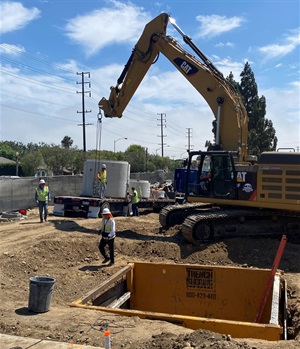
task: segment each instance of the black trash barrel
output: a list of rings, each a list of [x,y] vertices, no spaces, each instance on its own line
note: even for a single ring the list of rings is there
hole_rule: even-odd
[[[30,290],[29,295],[28,310],[38,313],[47,312],[50,308],[51,299],[54,288],[55,280],[54,278],[39,276],[30,277]]]

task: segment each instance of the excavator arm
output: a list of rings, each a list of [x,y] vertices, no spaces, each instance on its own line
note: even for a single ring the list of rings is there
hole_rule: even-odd
[[[132,53],[119,78],[117,81],[117,85],[111,88],[109,99],[102,98],[99,103],[99,108],[103,110],[106,117],[122,117],[123,112],[152,64],[157,60],[159,53],[162,53],[193,86],[199,92],[209,105],[217,122],[216,137],[216,144],[217,148],[238,153],[238,161],[242,162],[247,160],[247,139],[248,119],[246,111],[240,96],[236,92],[230,84],[192,41],[191,38],[184,34],[176,24],[171,22],[182,36],[185,43],[189,45],[199,58],[196,57],[184,49],[174,38],[166,35],[166,31],[167,25],[170,19],[168,14],[162,13],[146,25],[142,34],[134,48]]]
[[[106,98],[102,98],[99,103],[99,107],[103,110],[106,117],[117,117],[121,118],[123,112],[140,84],[150,67],[156,59],[159,53],[159,48],[156,44],[155,39],[167,36],[166,35],[166,30],[168,22],[168,14],[161,14],[146,25],[140,38],[134,48],[132,53],[121,74],[117,81],[117,85],[110,88],[111,90],[108,101]]]

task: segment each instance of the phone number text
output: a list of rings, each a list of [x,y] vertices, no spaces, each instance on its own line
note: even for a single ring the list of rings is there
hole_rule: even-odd
[[[206,299],[212,300],[216,300],[216,295],[215,293],[211,293],[195,292],[186,292],[186,297],[189,298]]]

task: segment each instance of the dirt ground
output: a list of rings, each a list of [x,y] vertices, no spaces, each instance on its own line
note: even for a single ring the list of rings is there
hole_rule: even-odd
[[[26,219],[0,223],[1,299],[0,332],[5,334],[99,346],[103,346],[103,332],[107,327],[111,330],[112,349],[181,349],[186,348],[247,349],[259,349],[300,348],[300,244],[288,241],[280,264],[288,284],[288,341],[273,342],[253,339],[236,339],[226,334],[219,334],[203,330],[195,331],[161,321],[144,320],[137,317],[124,317],[93,310],[86,310],[68,306],[71,302],[83,296],[130,262],[138,261],[219,265],[271,268],[279,245],[279,239],[252,238],[230,239],[219,242],[194,246],[185,241],[181,235],[179,225],[161,233],[157,213],[143,214],[139,217],[115,217],[117,229],[116,250],[116,263],[109,267],[101,265],[102,259],[97,249],[99,238],[96,233],[100,223],[100,219],[66,218],[53,216],[51,207],[48,223],[39,223],[38,213],[36,209],[29,211]],[[43,313],[28,312],[29,278],[36,275],[53,277],[56,281],[50,311]]]

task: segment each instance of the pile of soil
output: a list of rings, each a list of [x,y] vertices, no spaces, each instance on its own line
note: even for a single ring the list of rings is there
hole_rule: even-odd
[[[103,265],[98,249],[99,236],[97,234],[100,224],[99,219],[57,217],[50,214],[48,222],[40,223],[37,210],[33,208],[25,219],[0,223],[1,296],[1,308],[0,332],[6,334],[98,346],[103,346],[103,331],[107,328],[111,330],[112,349],[180,349],[184,348],[249,349],[259,349],[300,348],[300,245],[295,242],[287,242],[279,268],[283,270],[288,286],[288,341],[271,342],[253,339],[235,339],[227,334],[220,334],[202,330],[195,331],[162,321],[143,320],[137,317],[125,317],[97,311],[70,307],[69,304],[85,295],[130,262],[139,261],[250,267],[271,268],[279,245],[280,239],[252,238],[236,238],[195,246],[185,241],[180,232],[180,226],[173,227],[162,233],[160,227],[157,213],[145,213],[138,217],[115,217],[117,229],[117,236],[115,244],[116,254],[115,264],[109,267]],[[33,313],[28,310],[29,278],[37,275],[55,278],[55,286],[50,311],[43,313]]]

